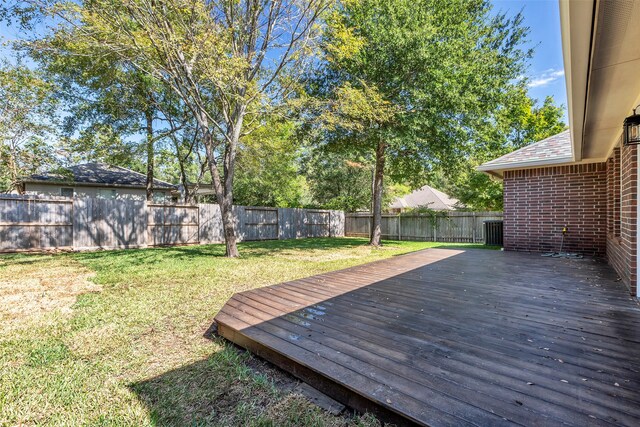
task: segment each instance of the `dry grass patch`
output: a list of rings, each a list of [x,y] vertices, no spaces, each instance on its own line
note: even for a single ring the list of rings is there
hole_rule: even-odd
[[[22,255],[0,258],[0,323],[4,330],[12,329],[37,320],[41,316],[55,310],[69,315],[78,295],[89,292],[98,292],[102,288],[90,280],[96,274],[73,259],[53,256],[28,256]]]

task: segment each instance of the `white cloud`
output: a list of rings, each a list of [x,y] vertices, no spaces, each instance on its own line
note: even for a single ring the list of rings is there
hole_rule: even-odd
[[[549,69],[532,78],[528,83],[528,87],[532,88],[545,86],[555,81],[564,76],[564,70],[559,70]]]

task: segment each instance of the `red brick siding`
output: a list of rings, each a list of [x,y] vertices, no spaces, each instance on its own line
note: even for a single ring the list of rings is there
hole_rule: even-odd
[[[607,187],[608,183],[606,163],[588,164],[551,167],[510,171],[504,171],[504,246],[506,250],[532,251],[536,252],[559,251],[562,237],[562,228],[566,225],[569,230],[565,237],[563,251],[576,252],[587,255],[605,256],[607,244]]]
[[[610,159],[605,163],[539,168],[504,172],[504,245],[506,250],[534,251],[538,252],[559,251],[562,227],[566,224],[569,228],[564,247],[566,251],[598,256],[605,255],[632,294],[636,295],[637,273],[638,146],[615,148]]]
[[[637,163],[637,146],[616,148],[608,164],[607,179],[610,187],[608,205],[612,207],[607,214],[609,224],[607,239],[607,259],[619,275],[632,294],[636,295],[637,273],[637,206],[638,202],[637,195],[638,186]]]

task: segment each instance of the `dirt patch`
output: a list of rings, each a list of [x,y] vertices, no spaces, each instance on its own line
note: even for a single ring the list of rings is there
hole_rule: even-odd
[[[57,310],[63,313],[69,313],[78,295],[88,292],[95,292],[100,291],[101,287],[89,281],[94,273],[70,259],[63,259],[56,257],[47,258],[39,257],[38,260],[26,258],[18,262],[4,263],[0,259],[0,319],[3,329],[11,329],[31,321],[47,313]]]

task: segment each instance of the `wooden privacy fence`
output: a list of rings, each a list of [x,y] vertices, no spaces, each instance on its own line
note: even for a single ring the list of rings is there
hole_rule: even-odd
[[[0,195],[0,252],[32,251],[57,249],[78,250],[129,248],[190,244],[218,243],[224,241],[220,209],[217,204],[179,205],[166,205],[134,200],[114,200],[95,198],[76,198]],[[340,211],[261,207],[233,206],[237,233],[239,241],[344,236],[344,213]]]
[[[431,215],[427,214],[417,214],[383,215],[381,226],[383,238],[395,240],[422,241],[472,243],[484,243],[485,239],[483,222],[489,220],[501,220],[503,216],[502,212],[460,212],[455,211],[444,214]],[[345,214],[345,236],[365,237],[370,235],[371,215],[367,213],[363,214]]]
[[[47,199],[33,199],[28,202],[8,196],[1,196],[0,201],[0,251],[11,251],[17,249],[33,247],[56,247],[62,249],[71,249],[73,245],[73,202],[68,199],[63,200]]]

